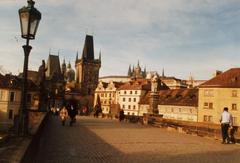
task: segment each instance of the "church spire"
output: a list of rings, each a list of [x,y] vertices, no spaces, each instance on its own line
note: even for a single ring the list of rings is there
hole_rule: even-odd
[[[77,50],[76,58],[75,62],[79,61],[78,60],[78,52]]]
[[[146,70],[146,66],[145,65],[143,73],[143,77],[146,78],[147,74]]]
[[[164,70],[164,69],[163,67],[162,73],[162,77],[165,77]]]
[[[70,69],[71,68],[71,64],[69,60],[68,67],[66,68]]]
[[[99,56],[99,60],[101,63],[101,51],[100,49]]]
[[[132,76],[131,67],[131,65],[129,65],[128,74],[128,76]]]

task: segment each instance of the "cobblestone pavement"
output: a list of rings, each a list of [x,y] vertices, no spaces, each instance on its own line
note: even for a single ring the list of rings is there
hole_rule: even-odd
[[[169,131],[164,129],[145,126],[138,124],[132,124],[124,122],[120,123],[114,120],[99,119],[95,119],[92,117],[77,117],[77,123],[73,126],[61,126],[58,117],[52,117],[49,121],[49,125],[46,127],[41,140],[38,154],[35,162],[43,163],[48,162],[57,163],[70,162],[77,163],[108,162],[119,163],[117,162],[132,163],[137,162],[148,163],[155,162],[186,163],[190,162],[213,163],[240,163],[240,146],[231,144],[224,145],[220,143],[220,141]]]

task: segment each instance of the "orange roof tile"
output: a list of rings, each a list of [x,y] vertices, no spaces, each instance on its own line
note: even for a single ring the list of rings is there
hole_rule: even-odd
[[[240,68],[232,68],[221,74],[207,81],[199,86],[201,88],[233,88],[240,88]]]

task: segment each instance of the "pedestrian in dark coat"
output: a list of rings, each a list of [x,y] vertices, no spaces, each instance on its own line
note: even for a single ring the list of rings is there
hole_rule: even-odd
[[[70,126],[72,126],[72,124],[76,122],[76,118],[77,112],[76,108],[72,105],[70,105],[70,107],[68,109],[68,113],[71,120],[70,121]]]
[[[119,113],[119,120],[120,122],[124,120],[124,112],[122,108]]]

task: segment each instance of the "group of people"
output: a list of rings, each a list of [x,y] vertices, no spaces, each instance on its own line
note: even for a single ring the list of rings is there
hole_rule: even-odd
[[[222,144],[236,143],[235,142],[234,133],[236,132],[236,128],[233,125],[232,115],[228,112],[228,108],[226,107],[224,107],[223,111],[220,118],[221,127],[222,135]]]
[[[67,106],[63,106],[59,113],[60,118],[62,123],[62,126],[65,126],[66,121],[68,118],[69,116],[70,118],[70,120],[69,125],[72,126],[74,122],[75,124],[76,120],[77,110],[73,105],[69,105]]]

